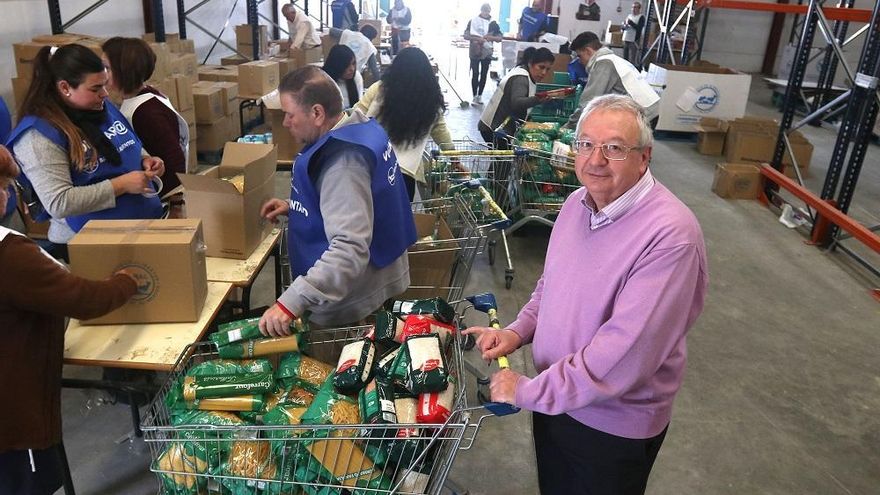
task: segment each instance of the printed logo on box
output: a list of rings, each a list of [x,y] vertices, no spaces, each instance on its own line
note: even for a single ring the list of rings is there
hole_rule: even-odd
[[[137,283],[137,291],[130,301],[143,303],[148,302],[155,298],[159,288],[158,279],[153,270],[149,267],[145,265],[131,264],[120,266],[117,270],[126,269],[133,275]]]
[[[694,108],[704,113],[707,113],[713,110],[718,103],[720,94],[718,88],[712,85],[707,85],[700,86],[697,90],[699,96],[698,100],[694,103]]]

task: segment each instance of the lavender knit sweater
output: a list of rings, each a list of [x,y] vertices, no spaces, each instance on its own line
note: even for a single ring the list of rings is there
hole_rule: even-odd
[[[628,438],[649,438],[660,433],[670,421],[673,399],[682,382],[687,354],[685,335],[702,311],[708,279],[705,249],[701,228],[692,212],[658,181],[646,196],[612,224],[590,231],[588,209],[580,203],[586,191],[582,188],[573,193],[564,204],[551,234],[543,273],[530,300],[509,327],[521,337],[523,344],[532,343],[535,366],[539,374],[533,378],[521,377],[516,386],[515,405],[547,414],[567,413],[584,424],[607,433]]]

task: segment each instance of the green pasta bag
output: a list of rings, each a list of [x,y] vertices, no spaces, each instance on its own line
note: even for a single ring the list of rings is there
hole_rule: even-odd
[[[183,395],[184,399],[191,402],[197,399],[219,398],[245,395],[262,394],[274,389],[274,378],[271,372],[227,375],[187,376],[183,378]]]
[[[391,365],[390,372],[391,381],[395,388],[411,392],[409,389],[410,384],[409,379],[410,360],[408,351],[406,345],[400,347],[398,352]]]
[[[280,381],[276,383],[276,388],[274,392],[265,395],[266,410],[270,410],[279,405],[294,405],[307,408],[314,399],[315,393],[312,389],[306,388],[304,384],[297,379],[293,378],[283,382]]]
[[[187,455],[193,456],[206,463],[212,469],[220,465],[223,456],[228,450],[233,440],[239,434],[235,429],[199,428],[200,426],[223,427],[239,427],[249,425],[233,413],[221,411],[209,411],[189,410],[180,412],[171,416],[172,425],[178,428],[178,435],[181,440],[189,440],[181,443]],[[187,426],[195,427],[190,429],[184,428]]]
[[[392,313],[396,316],[400,317],[412,314],[430,316],[438,321],[449,324],[453,322],[455,317],[455,309],[442,298],[437,297],[428,299],[412,300],[395,301],[392,306]]]
[[[384,425],[397,423],[394,400],[394,387],[384,376],[376,376],[359,394],[359,400],[360,416],[365,424],[376,425]],[[365,430],[367,436],[378,437],[393,435],[395,430],[389,428],[369,428]]]
[[[284,426],[299,425],[307,408],[300,405],[288,404],[282,404],[272,409],[263,416],[263,424],[267,426]],[[270,439],[272,450],[276,457],[280,459],[293,454],[297,449],[298,442],[287,440],[298,436],[299,431],[292,429],[265,429],[265,436]]]
[[[238,375],[254,373],[273,373],[272,366],[268,359],[261,358],[259,359],[233,360],[220,359],[205,361],[194,366],[185,373],[188,376]]]
[[[301,419],[302,424],[309,425],[355,425],[361,422],[357,401],[337,392],[334,387],[332,377],[325,381]],[[330,433],[331,428],[314,430],[312,433],[316,436],[324,436]],[[352,435],[356,432],[352,429],[341,429],[333,427],[333,430],[345,435]]]
[[[366,385],[372,375],[376,349],[374,343],[367,338],[363,338],[343,346],[333,378],[334,385],[339,392],[346,394],[356,393]]]
[[[209,335],[209,339],[219,347],[225,345],[235,342],[254,339],[263,337],[258,326],[260,318],[256,317],[220,324],[218,327],[218,331]]]
[[[275,377],[278,381],[287,382],[291,379],[296,379],[300,381],[304,387],[316,392],[333,372],[333,367],[330,365],[304,355],[299,352],[290,352],[282,355],[276,371]]]
[[[163,489],[163,493],[178,495],[192,495],[200,492],[206,485],[208,477],[200,476],[208,472],[208,466],[206,462],[185,451],[183,443],[171,442],[168,446],[160,455],[156,462],[156,466]],[[193,474],[174,474],[161,471],[171,471]]]

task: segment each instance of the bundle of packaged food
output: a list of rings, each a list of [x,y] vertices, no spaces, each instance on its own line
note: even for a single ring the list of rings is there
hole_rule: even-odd
[[[299,350],[302,333],[308,330],[307,323],[300,319],[295,320],[291,326],[293,334],[285,337],[267,338],[259,331],[259,318],[249,318],[241,320],[219,325],[217,332],[210,335],[209,339],[217,345],[219,357],[227,359],[241,359],[278,354],[283,352]]]
[[[335,367],[312,358],[296,347],[281,346],[283,353],[263,351],[266,341],[259,332],[257,318],[224,324],[210,338],[217,346],[219,358],[194,364],[173,383],[164,400],[176,438],[168,442],[157,461],[164,493],[191,494],[214,490],[235,495],[311,493],[317,494],[368,493],[389,489],[404,471],[411,473],[405,482],[416,487],[431,470],[433,456],[423,454],[435,429],[449,418],[455,406],[457,382],[447,363],[447,353],[456,333],[454,308],[440,298],[397,302],[375,315],[375,322],[362,338],[348,338]],[[419,471],[410,469],[419,460]]]
[[[557,139],[560,130],[561,124],[556,122],[525,122],[521,127],[518,132],[525,134],[526,133],[540,133],[546,135],[549,140]]]

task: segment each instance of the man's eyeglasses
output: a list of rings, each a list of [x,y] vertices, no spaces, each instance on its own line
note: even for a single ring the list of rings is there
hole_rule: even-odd
[[[603,156],[608,160],[617,161],[625,160],[631,150],[638,150],[644,148],[641,146],[630,146],[614,143],[605,143],[603,144],[595,143],[589,140],[577,140],[573,142],[573,150],[579,155],[586,157],[591,157],[596,148],[601,148]]]

